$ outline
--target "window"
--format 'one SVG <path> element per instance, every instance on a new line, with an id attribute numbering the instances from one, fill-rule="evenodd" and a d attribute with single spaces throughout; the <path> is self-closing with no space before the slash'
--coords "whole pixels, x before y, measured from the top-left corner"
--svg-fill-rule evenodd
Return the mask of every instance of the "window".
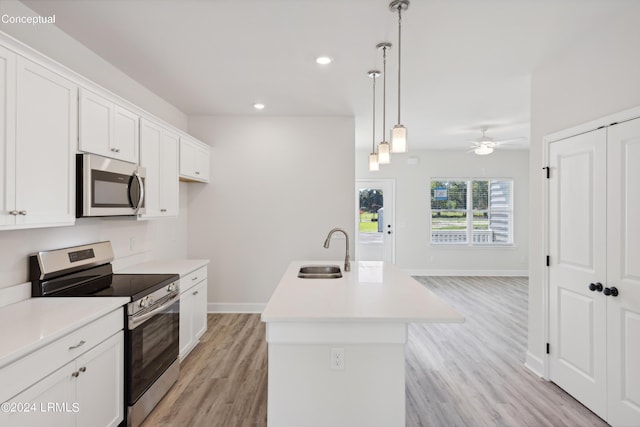
<path id="1" fill-rule="evenodd" d="M 431 244 L 494 245 L 513 244 L 513 204 L 512 197 L 513 179 L 431 179 Z"/>

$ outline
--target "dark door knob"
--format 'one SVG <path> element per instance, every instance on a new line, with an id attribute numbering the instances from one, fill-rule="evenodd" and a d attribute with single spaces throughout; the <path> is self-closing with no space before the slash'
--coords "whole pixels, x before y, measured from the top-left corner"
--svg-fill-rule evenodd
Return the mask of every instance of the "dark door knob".
<path id="1" fill-rule="evenodd" d="M 603 290 L 603 285 L 599 282 L 595 283 L 590 283 L 589 288 L 591 291 L 595 291 L 602 292 Z"/>
<path id="2" fill-rule="evenodd" d="M 607 296 L 611 295 L 611 296 L 615 297 L 618 296 L 619 292 L 616 287 L 607 288 L 609 287 L 605 288 L 604 289 L 603 293 Z"/>

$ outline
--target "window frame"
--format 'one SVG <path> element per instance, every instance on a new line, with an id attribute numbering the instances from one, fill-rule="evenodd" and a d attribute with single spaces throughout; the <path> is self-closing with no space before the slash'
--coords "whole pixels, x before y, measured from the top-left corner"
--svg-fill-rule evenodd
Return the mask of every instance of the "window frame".
<path id="1" fill-rule="evenodd" d="M 428 225 L 429 232 L 428 237 L 430 245 L 434 246 L 487 248 L 506 247 L 511 247 L 515 246 L 514 232 L 515 227 L 514 202 L 514 194 L 515 180 L 511 177 L 455 177 L 451 178 L 441 177 L 431 177 L 429 181 L 429 227 Z M 466 241 L 457 242 L 455 241 L 446 241 L 438 242 L 433 240 L 433 212 L 452 211 L 452 209 L 434 209 L 431 198 L 432 196 L 432 186 L 434 182 L 451 182 L 453 181 L 466 183 L 466 227 Z M 478 242 L 474 242 L 473 234 L 474 236 L 473 221 L 475 212 L 486 212 L 488 217 L 491 218 L 491 213 L 494 212 L 506 213 L 509 219 L 508 242 L 490 242 L 486 243 Z M 505 181 L 509 183 L 510 191 L 509 205 L 507 208 L 491 209 L 489 203 L 486 209 L 474 209 L 473 202 L 473 181 L 488 181 L 488 191 L 491 186 L 491 181 Z"/>

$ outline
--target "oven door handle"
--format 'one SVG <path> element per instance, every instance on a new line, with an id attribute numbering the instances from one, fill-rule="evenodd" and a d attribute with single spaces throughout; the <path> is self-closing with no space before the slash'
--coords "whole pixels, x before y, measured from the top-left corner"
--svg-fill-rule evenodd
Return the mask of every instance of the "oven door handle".
<path id="1" fill-rule="evenodd" d="M 174 296 L 165 303 L 152 311 L 140 316 L 129 316 L 128 325 L 128 329 L 130 330 L 134 329 L 144 323 L 156 314 L 164 310 L 168 307 L 172 305 L 175 301 L 179 299 L 179 295 L 177 292 Z"/>

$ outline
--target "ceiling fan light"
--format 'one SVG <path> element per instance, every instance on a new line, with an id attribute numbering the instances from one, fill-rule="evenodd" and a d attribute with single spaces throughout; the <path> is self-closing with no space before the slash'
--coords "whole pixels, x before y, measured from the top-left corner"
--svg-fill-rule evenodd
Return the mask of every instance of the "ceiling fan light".
<path id="1" fill-rule="evenodd" d="M 402 124 L 396 124 L 391 131 L 391 153 L 407 153 L 407 130 Z"/>
<path id="2" fill-rule="evenodd" d="M 371 153 L 369 156 L 369 171 L 379 171 L 378 155 L 375 153 Z"/>
<path id="3" fill-rule="evenodd" d="M 486 145 L 480 145 L 474 149 L 474 153 L 477 155 L 486 155 L 490 154 L 495 150 L 491 147 Z"/>
<path id="4" fill-rule="evenodd" d="M 388 142 L 384 141 L 378 144 L 378 163 L 381 164 L 388 164 L 391 162 L 390 155 L 390 145 Z"/>

